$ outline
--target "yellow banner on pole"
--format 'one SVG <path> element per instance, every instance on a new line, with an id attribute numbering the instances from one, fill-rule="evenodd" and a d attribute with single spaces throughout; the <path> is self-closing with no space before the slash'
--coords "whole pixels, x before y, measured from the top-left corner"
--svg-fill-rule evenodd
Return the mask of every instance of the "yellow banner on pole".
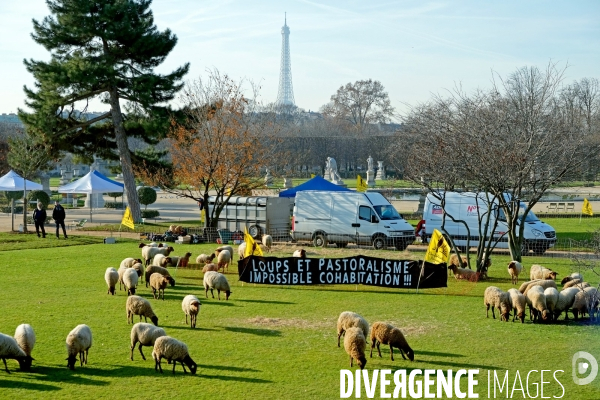
<path id="1" fill-rule="evenodd" d="M 366 183 L 360 175 L 357 175 L 357 191 L 360 192 L 366 192 L 367 190 L 367 185 Z"/>
<path id="2" fill-rule="evenodd" d="M 121 224 L 132 229 L 135 229 L 134 221 L 129 207 L 127 206 L 121 222 Z"/>
<path id="3" fill-rule="evenodd" d="M 245 239 L 246 247 L 244 255 L 244 258 L 252 255 L 263 256 L 262 250 L 259 245 L 254 240 L 250 234 L 248 233 L 247 228 L 245 228 L 244 241 Z"/>
<path id="4" fill-rule="evenodd" d="M 584 198 L 584 200 L 582 210 L 582 214 L 587 214 L 585 215 L 593 216 L 593 212 L 592 207 L 590 203 L 587 198 Z"/>
<path id="5" fill-rule="evenodd" d="M 441 232 L 436 229 L 434 229 L 424 260 L 427 262 L 435 264 L 447 263 L 450 253 L 451 248 L 444 238 Z"/>

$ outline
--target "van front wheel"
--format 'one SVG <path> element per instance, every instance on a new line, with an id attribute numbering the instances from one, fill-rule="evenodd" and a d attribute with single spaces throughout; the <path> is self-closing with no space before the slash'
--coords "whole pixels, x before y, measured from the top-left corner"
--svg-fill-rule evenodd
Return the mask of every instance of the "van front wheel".
<path id="1" fill-rule="evenodd" d="M 327 247 L 328 243 L 325 234 L 321 233 L 317 233 L 319 234 L 316 234 L 313 240 L 313 243 L 315 247 Z"/>
<path id="2" fill-rule="evenodd" d="M 378 236 L 373 239 L 373 248 L 376 250 L 382 250 L 386 248 L 386 241 L 384 237 Z"/>

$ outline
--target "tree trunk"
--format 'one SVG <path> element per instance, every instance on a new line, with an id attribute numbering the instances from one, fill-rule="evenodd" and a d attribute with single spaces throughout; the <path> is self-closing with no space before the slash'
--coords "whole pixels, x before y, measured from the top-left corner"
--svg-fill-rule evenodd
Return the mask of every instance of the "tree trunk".
<path id="1" fill-rule="evenodd" d="M 120 107 L 119 99 L 116 87 L 110 89 L 110 99 L 112 118 L 117 146 L 119 151 L 125 189 L 128 199 L 128 203 L 135 223 L 141 221 L 141 213 L 132 165 L 127 139 L 123 124 L 123 119 Z"/>

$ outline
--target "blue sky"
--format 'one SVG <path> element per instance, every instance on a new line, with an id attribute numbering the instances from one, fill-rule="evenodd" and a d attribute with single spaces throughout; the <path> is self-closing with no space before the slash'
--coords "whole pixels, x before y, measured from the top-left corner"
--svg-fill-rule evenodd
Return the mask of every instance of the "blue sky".
<path id="1" fill-rule="evenodd" d="M 584 77 L 600 77 L 600 1 L 501 1 L 497 0 L 455 1 L 337 1 L 321 2 L 310 0 L 245 1 L 154 0 L 152 7 L 158 29 L 170 28 L 179 38 L 178 45 L 159 70 L 165 72 L 188 61 L 192 65 L 187 80 L 206 75 L 206 69 L 216 68 L 236 79 L 243 78 L 260 83 L 263 102 L 276 100 L 281 46 L 281 29 L 286 11 L 291 32 L 290 39 L 294 93 L 297 106 L 317 111 L 342 84 L 371 78 L 381 81 L 398 111 L 404 114 L 410 105 L 426 100 L 434 93 L 442 93 L 458 84 L 469 90 L 478 87 L 489 87 L 493 70 L 503 77 L 520 67 L 533 65 L 544 68 L 550 60 L 569 65 L 565 77 L 566 84 Z M 13 112 L 24 105 L 23 85 L 32 86 L 33 81 L 21 62 L 25 58 L 48 59 L 48 52 L 31 40 L 32 18 L 41 19 L 49 13 L 44 0 L 0 1 L 0 112 Z"/>

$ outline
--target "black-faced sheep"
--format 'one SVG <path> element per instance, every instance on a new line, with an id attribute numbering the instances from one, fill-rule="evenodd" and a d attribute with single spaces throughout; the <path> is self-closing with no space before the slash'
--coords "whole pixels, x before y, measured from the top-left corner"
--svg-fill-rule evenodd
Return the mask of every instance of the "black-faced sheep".
<path id="1" fill-rule="evenodd" d="M 115 293 L 115 288 L 118 281 L 119 283 L 119 274 L 117 270 L 115 268 L 109 267 L 105 272 L 105 280 L 107 284 L 108 288 L 108 290 L 107 294 L 111 294 L 114 295 Z"/>
<path id="2" fill-rule="evenodd" d="M 495 320 L 494 308 L 498 309 L 500 316 L 500 320 L 508 322 L 508 318 L 512 309 L 510 295 L 497 287 L 493 286 L 486 287 L 484 294 L 484 304 L 486 307 L 486 317 L 490 318 L 489 317 L 489 310 L 491 305 L 493 317 Z"/>
<path id="3" fill-rule="evenodd" d="M 551 287 L 544 289 L 544 293 L 546 300 L 546 306 L 550 313 L 550 320 L 554 320 L 555 311 L 556 311 L 555 307 L 558 301 L 559 295 L 559 293 L 556 288 Z"/>
<path id="4" fill-rule="evenodd" d="M 598 305 L 600 299 L 598 290 L 594 287 L 587 287 L 576 294 L 575 299 L 572 306 L 572 311 L 575 319 L 577 320 L 579 315 L 589 314 L 590 318 L 594 318 Z"/>
<path id="5" fill-rule="evenodd" d="M 200 254 L 196 259 L 196 263 L 201 265 L 202 266 L 206 264 L 211 263 L 212 261 L 216 256 L 216 254 L 212 253 L 210 255 L 204 254 Z"/>
<path id="6" fill-rule="evenodd" d="M 171 255 L 169 254 L 174 251 L 174 248 L 170 246 L 165 248 L 151 247 L 147 246 L 142 248 L 142 258 L 144 258 L 146 266 L 150 265 L 151 262 L 157 254 L 162 254 L 166 256 L 167 256 Z"/>
<path id="7" fill-rule="evenodd" d="M 346 352 L 350 357 L 350 367 L 353 368 L 353 361 L 356 360 L 361 370 L 365 368 L 367 361 L 365 355 L 366 344 L 366 340 L 364 335 L 363 330 L 357 327 L 351 327 L 346 330 L 344 341 L 344 348 Z"/>
<path id="8" fill-rule="evenodd" d="M 164 302 L 164 289 L 168 286 L 169 282 L 168 278 L 158 273 L 153 273 L 150 277 L 150 286 L 152 289 L 154 298 L 158 300 L 161 296 L 162 291 L 162 299 Z"/>
<path id="9" fill-rule="evenodd" d="M 561 285 L 563 285 L 563 286 L 568 282 L 578 279 L 578 280 L 583 281 L 583 276 L 579 273 L 575 272 L 577 273 L 573 273 L 568 276 L 564 277 L 561 281 Z"/>
<path id="10" fill-rule="evenodd" d="M 158 326 L 158 318 L 152 309 L 151 305 L 148 300 L 136 295 L 134 295 L 127 298 L 126 307 L 127 318 L 128 324 L 134 322 L 133 319 L 134 315 L 139 315 L 141 320 L 142 316 L 144 317 L 146 322 L 149 317 L 154 325 Z"/>
<path id="11" fill-rule="evenodd" d="M 8 335 L 0 333 L 0 356 L 4 363 L 6 372 L 10 373 L 7 366 L 6 359 L 13 359 L 17 361 L 22 371 L 29 371 L 31 368 L 32 359 L 31 356 L 28 356 L 19 345 L 16 339 Z"/>
<path id="12" fill-rule="evenodd" d="M 188 316 L 190 316 L 190 327 L 195 328 L 196 326 L 197 316 L 200 310 L 201 304 L 199 300 L 196 296 L 192 295 L 186 295 L 182 301 L 182 309 L 186 316 L 186 325 L 187 323 Z"/>
<path id="13" fill-rule="evenodd" d="M 133 325 L 131 332 L 131 351 L 130 358 L 133 362 L 133 357 L 134 349 L 137 343 L 139 343 L 139 351 L 143 359 L 146 360 L 146 359 L 142 351 L 142 346 L 154 346 L 155 340 L 159 337 L 166 336 L 166 332 L 161 328 L 151 324 L 140 322 Z"/>
<path id="14" fill-rule="evenodd" d="M 138 276 L 137 271 L 132 268 L 127 268 L 123 273 L 123 282 L 128 295 L 134 295 L 135 293 L 138 282 Z"/>
<path id="15" fill-rule="evenodd" d="M 342 335 L 344 335 L 346 330 L 352 327 L 356 327 L 360 328 L 363 332 L 365 338 L 368 337 L 369 329 L 369 325 L 367 321 L 360 315 L 356 313 L 348 311 L 345 311 L 340 314 L 337 321 L 337 333 L 338 347 L 340 347 L 340 339 Z"/>
<path id="16" fill-rule="evenodd" d="M 87 366 L 89 348 L 92 346 L 92 333 L 90 328 L 86 324 L 82 324 L 75 327 L 68 335 L 66 339 L 66 346 L 68 355 L 67 360 L 67 365 L 69 369 L 74 370 L 75 368 L 76 358 L 79 354 L 80 366 L 83 366 L 84 362 Z"/>
<path id="17" fill-rule="evenodd" d="M 557 288 L 556 282 L 554 280 L 548 279 L 541 279 L 537 280 L 524 282 L 520 287 L 518 290 L 526 296 L 528 291 L 531 287 L 536 286 L 540 286 L 544 289 L 551 287 Z"/>
<path id="18" fill-rule="evenodd" d="M 565 311 L 565 320 L 568 320 L 568 311 L 574 303 L 576 295 L 580 292 L 580 289 L 576 287 L 572 287 L 564 289 L 559 293 L 558 300 L 555 306 L 554 311 L 554 319 L 557 320 L 562 312 Z"/>
<path id="19" fill-rule="evenodd" d="M 186 344 L 171 337 L 167 336 L 161 336 L 155 340 L 154 347 L 152 354 L 153 358 L 155 361 L 155 370 L 163 374 L 161 363 L 162 358 L 166 358 L 168 362 L 173 364 L 173 375 L 175 372 L 175 368 L 178 361 L 180 362 L 185 373 L 187 373 L 184 365 L 187 365 L 191 373 L 195 374 L 197 370 L 197 365 L 191 358 Z"/>
<path id="20" fill-rule="evenodd" d="M 393 346 L 400 350 L 403 359 L 406 359 L 405 354 L 412 361 L 414 361 L 414 352 L 407 342 L 400 329 L 388 324 L 381 322 L 374 322 L 371 328 L 370 341 L 371 339 L 371 348 L 370 357 L 372 358 L 373 349 L 376 345 L 380 359 L 381 357 L 380 344 L 389 345 L 390 347 L 390 352 L 391 360 L 394 361 L 393 354 Z"/>
<path id="21" fill-rule="evenodd" d="M 218 293 L 218 298 L 220 301 L 220 292 L 224 290 L 226 297 L 227 301 L 231 293 L 230 286 L 225 276 L 221 273 L 212 271 L 209 271 L 204 274 L 203 283 L 205 290 L 206 299 L 208 297 L 207 293 L 210 288 L 212 297 L 214 297 L 213 289 L 217 289 Z M 225 252 L 220 253 L 224 254 Z"/>
<path id="22" fill-rule="evenodd" d="M 171 256 L 166 256 L 162 254 L 158 254 L 154 256 L 154 257 L 151 264 L 153 266 L 159 266 L 165 268 L 166 268 L 173 265 Z"/>
<path id="23" fill-rule="evenodd" d="M 299 249 L 294 251 L 292 256 L 294 257 L 301 258 L 306 258 L 306 251 L 303 249 Z"/>

